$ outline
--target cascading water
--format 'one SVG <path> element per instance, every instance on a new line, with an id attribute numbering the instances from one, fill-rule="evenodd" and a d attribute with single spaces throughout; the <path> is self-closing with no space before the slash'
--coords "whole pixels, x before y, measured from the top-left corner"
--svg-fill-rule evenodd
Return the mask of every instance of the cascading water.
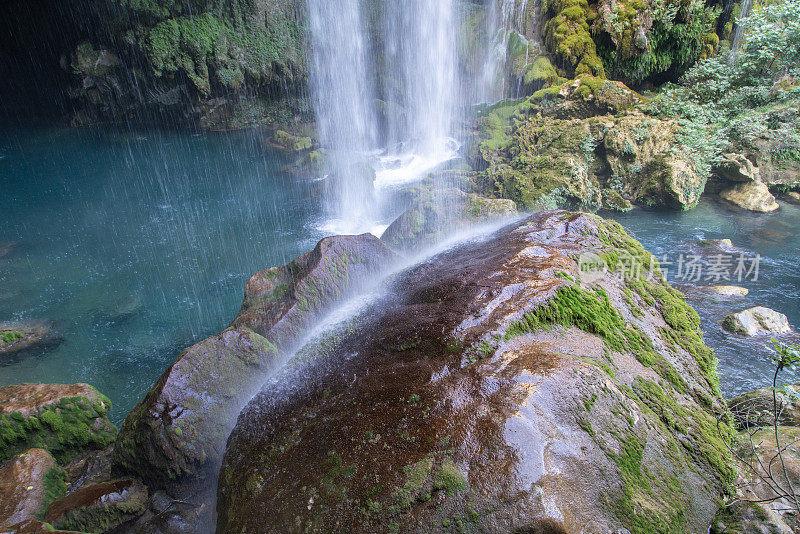
<path id="1" fill-rule="evenodd" d="M 452 138 L 460 93 L 455 42 L 458 28 L 452 0 L 377 3 L 373 0 L 308 0 L 313 47 L 312 84 L 320 141 L 329 152 L 328 161 L 331 171 L 325 192 L 330 219 L 325 229 L 336 233 L 378 232 L 387 222 L 372 187 L 381 197 L 381 190 L 418 179 L 438 164 L 454 157 L 458 146 Z M 377 6 L 378 20 L 373 22 L 381 35 L 369 34 L 366 8 Z M 375 183 L 363 165 L 369 152 L 373 157 L 372 166 L 377 172 Z M 378 139 L 386 141 L 386 146 L 380 146 Z"/>
<path id="2" fill-rule="evenodd" d="M 535 54 L 530 53 L 531 45 L 524 36 L 527 32 L 525 26 L 525 14 L 528 7 L 529 0 L 491 0 L 487 8 L 486 27 L 487 34 L 491 40 L 484 63 L 483 71 L 477 92 L 478 99 L 483 102 L 492 102 L 511 96 L 512 91 L 507 85 L 506 74 L 510 39 L 516 32 L 516 37 L 526 48 L 526 63 L 531 60 Z"/>
<path id="3" fill-rule="evenodd" d="M 385 44 L 388 79 L 395 80 L 401 85 L 400 103 L 405 112 L 403 117 L 391 117 L 388 126 L 390 140 L 396 142 L 412 142 L 417 150 L 423 153 L 437 153 L 447 149 L 446 139 L 452 135 L 459 91 L 456 64 L 456 31 L 458 27 L 455 20 L 452 1 L 409 0 L 408 2 L 394 2 L 386 6 L 385 35 Z"/>
<path id="4" fill-rule="evenodd" d="M 327 157 L 331 171 L 325 193 L 328 215 L 332 220 L 332 230 L 344 233 L 356 233 L 366 229 L 365 223 L 375 219 L 375 202 L 371 200 L 371 176 L 365 172 L 363 163 L 376 141 L 376 120 L 373 106 L 374 90 L 371 82 L 368 46 L 359 0 L 308 0 L 313 52 L 311 81 L 320 142 L 327 150 Z"/>

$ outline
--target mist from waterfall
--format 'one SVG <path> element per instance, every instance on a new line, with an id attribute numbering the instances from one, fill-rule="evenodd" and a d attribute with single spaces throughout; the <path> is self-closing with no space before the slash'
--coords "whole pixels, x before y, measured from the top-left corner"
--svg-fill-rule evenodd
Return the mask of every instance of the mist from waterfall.
<path id="1" fill-rule="evenodd" d="M 372 2 L 371 6 L 364 0 L 308 0 L 313 51 L 311 82 L 320 142 L 327 151 L 326 156 L 330 171 L 325 192 L 330 221 L 326 230 L 337 233 L 378 232 L 387 225 L 386 210 L 381 207 L 381 189 L 417 181 L 438 164 L 455 157 L 459 144 L 453 139 L 461 93 L 455 44 L 460 26 L 454 11 L 454 0 L 410 0 L 406 2 Z M 368 163 L 376 172 L 375 183 L 364 163 Z"/>

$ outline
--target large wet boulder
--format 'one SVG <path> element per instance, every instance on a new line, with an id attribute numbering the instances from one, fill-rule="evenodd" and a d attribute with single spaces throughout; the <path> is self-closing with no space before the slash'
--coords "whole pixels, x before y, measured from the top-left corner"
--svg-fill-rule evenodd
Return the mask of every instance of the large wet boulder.
<path id="1" fill-rule="evenodd" d="M 430 245 L 459 230 L 463 230 L 475 223 L 483 223 L 511 216 L 516 213 L 516 205 L 512 200 L 487 198 L 474 193 L 468 193 L 454 187 L 450 187 L 442 190 L 434 190 L 430 188 L 422 188 L 415 191 L 412 205 L 392 223 L 381 236 L 381 240 L 398 250 L 407 251 L 417 250 Z"/>
<path id="2" fill-rule="evenodd" d="M 377 532 L 479 531 L 484 532 L 707 532 L 734 469 L 726 444 L 731 430 L 715 418 L 725 408 L 717 386 L 715 354 L 703 343 L 698 317 L 676 290 L 647 268 L 629 279 L 601 274 L 582 278 L 582 257 L 603 258 L 612 271 L 625 269 L 625 258 L 638 257 L 646 267 L 652 257 L 617 224 L 592 216 L 546 211 L 480 240 L 470 240 L 394 277 L 384 293 L 336 330 L 305 347 L 244 409 L 230 438 L 219 478 L 218 532 Z"/>
<path id="3" fill-rule="evenodd" d="M 86 450 L 105 448 L 114 441 L 117 431 L 108 418 L 108 410 L 112 407 L 109 399 L 87 384 L 80 383 L 71 385 L 53 384 L 22 384 L 0 387 L 0 460 L 5 460 L 29 448 L 41 448 L 47 450 L 62 465 L 67 463 Z"/>
<path id="4" fill-rule="evenodd" d="M 21 453 L 13 457 L 0 468 L 0 530 L 5 531 L 15 524 L 36 518 L 45 511 L 50 501 L 61 496 L 65 490 L 63 476 L 54 459 L 46 450 L 35 448 Z"/>
<path id="5" fill-rule="evenodd" d="M 765 307 L 757 306 L 746 310 L 728 315 L 723 321 L 722 326 L 726 331 L 746 336 L 753 336 L 771 334 L 784 334 L 792 331 L 787 316 L 774 310 Z"/>
<path id="6" fill-rule="evenodd" d="M 376 237 L 367 234 L 360 236 L 341 236 L 322 239 L 314 250 L 299 257 L 284 267 L 266 269 L 253 275 L 248 282 L 240 312 L 225 331 L 200 342 L 182 352 L 125 420 L 114 448 L 113 462 L 115 469 L 141 477 L 150 488 L 169 488 L 175 493 L 194 492 L 194 482 L 214 475 L 224 450 L 224 444 L 240 410 L 262 384 L 269 370 L 280 364 L 283 355 L 295 339 L 303 335 L 329 306 L 367 284 L 395 258 L 395 254 Z"/>

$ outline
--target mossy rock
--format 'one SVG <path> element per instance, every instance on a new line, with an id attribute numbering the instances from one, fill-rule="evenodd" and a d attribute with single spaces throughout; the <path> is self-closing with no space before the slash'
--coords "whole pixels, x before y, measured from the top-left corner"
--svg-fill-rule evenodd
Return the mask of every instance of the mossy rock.
<path id="1" fill-rule="evenodd" d="M 49 451 L 60 464 L 64 465 L 86 449 L 103 449 L 114 441 L 117 431 L 108 418 L 108 410 L 112 407 L 109 399 L 86 384 L 65 385 L 33 384 L 21 384 L 0 388 L 0 460 L 5 460 L 29 448 L 40 448 Z"/>
<path id="2" fill-rule="evenodd" d="M 231 435 L 219 478 L 218 529 L 277 531 L 290 522 L 299 530 L 323 530 L 331 524 L 348 531 L 446 532 L 579 531 L 591 522 L 599 532 L 699 532 L 708 529 L 735 474 L 729 448 L 732 438 L 717 384 L 715 355 L 704 343 L 699 318 L 681 295 L 663 280 L 653 257 L 619 225 L 589 215 L 551 210 L 515 223 L 489 236 L 453 247 L 392 279 L 389 297 L 367 307 L 347 325 L 304 350 L 243 411 Z M 638 276 L 585 276 L 583 255 L 600 258 L 613 274 L 626 270 L 634 257 L 643 263 Z M 281 387 L 290 377 L 310 372 L 315 378 L 290 391 Z"/>

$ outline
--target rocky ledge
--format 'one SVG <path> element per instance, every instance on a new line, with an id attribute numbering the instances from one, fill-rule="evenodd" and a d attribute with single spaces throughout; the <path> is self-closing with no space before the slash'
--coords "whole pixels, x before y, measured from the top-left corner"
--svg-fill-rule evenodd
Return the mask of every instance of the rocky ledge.
<path id="1" fill-rule="evenodd" d="M 463 244 L 393 278 L 384 294 L 332 335 L 306 346 L 288 365 L 277 372 L 242 412 L 230 437 L 219 478 L 217 532 L 312 532 L 316 531 L 395 532 L 707 532 L 734 472 L 727 445 L 732 430 L 717 417 L 726 410 L 717 385 L 715 354 L 703 343 L 698 317 L 679 292 L 667 285 L 656 271 L 632 277 L 581 276 L 585 258 L 600 256 L 611 269 L 622 268 L 625 255 L 640 256 L 647 267 L 651 256 L 617 224 L 592 216 L 559 211 L 546 212 L 509 226 L 486 239 Z"/>

